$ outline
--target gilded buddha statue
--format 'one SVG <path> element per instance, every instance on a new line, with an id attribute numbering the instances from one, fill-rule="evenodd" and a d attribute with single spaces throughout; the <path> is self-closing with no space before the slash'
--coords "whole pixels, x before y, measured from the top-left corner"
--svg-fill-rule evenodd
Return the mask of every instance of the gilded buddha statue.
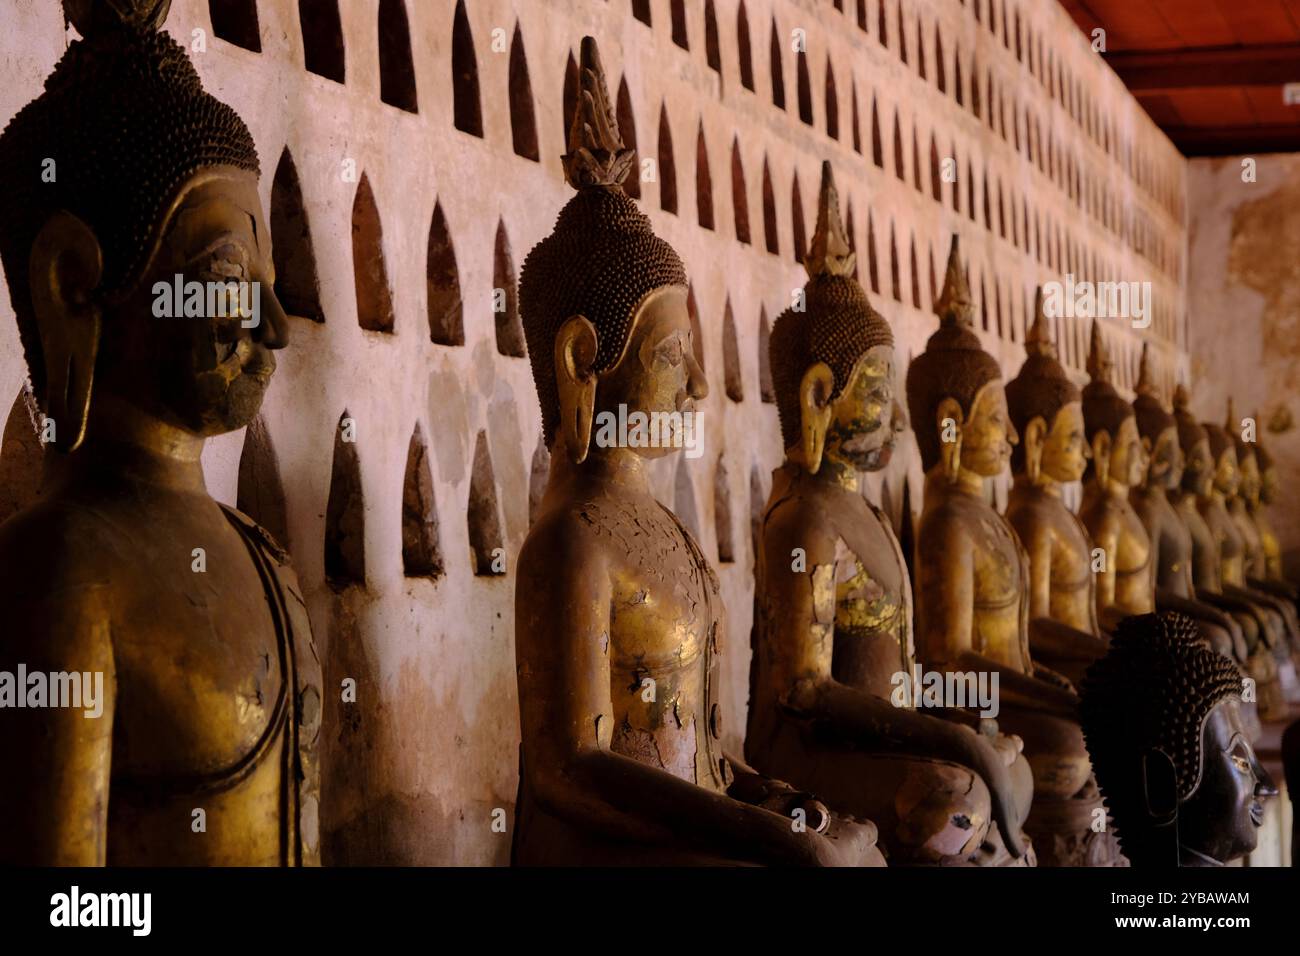
<path id="1" fill-rule="evenodd" d="M 1079 514 L 1095 546 L 1102 552 L 1096 574 L 1096 599 L 1099 617 L 1108 628 L 1126 615 L 1149 613 L 1155 610 L 1155 584 L 1150 536 L 1130 502 L 1130 491 L 1142 482 L 1147 463 L 1133 407 L 1120 396 L 1111 381 L 1113 367 L 1099 322 L 1094 320 L 1088 366 L 1091 381 L 1083 388 L 1083 413 L 1092 455 Z"/>
<path id="2" fill-rule="evenodd" d="M 1219 425 L 1201 421 L 1200 426 L 1204 439 L 1195 452 L 1197 481 L 1193 505 L 1201 520 L 1204 558 L 1195 557 L 1198 591 L 1203 591 L 1206 600 L 1232 611 L 1243 626 L 1247 647 L 1247 674 L 1255 680 L 1260 720 L 1268 721 L 1281 717 L 1285 712 L 1275 651 L 1287 638 L 1284 618 L 1246 586 L 1244 572 L 1244 546 L 1238 528 L 1227 508 L 1227 501 L 1236 494 L 1239 480 L 1236 451 L 1232 437 Z M 1181 403 L 1183 414 L 1188 415 L 1186 390 L 1174 400 L 1177 415 Z M 1189 521 L 1196 550 L 1198 532 Z M 1189 470 L 1194 459 L 1189 455 Z"/>
<path id="3" fill-rule="evenodd" d="M 1081 716 L 1102 792 L 1115 820 L 1123 850 L 1135 868 L 1222 867 L 1254 850 L 1264 813 L 1263 802 L 1279 792 L 1257 759 L 1241 718 L 1241 674 L 1229 659 L 1203 646 L 1194 621 L 1173 611 L 1131 617 L 1120 623 L 1108 654 L 1091 667 L 1082 685 Z"/>
<path id="4" fill-rule="evenodd" d="M 1300 589 L 1285 576 L 1280 543 L 1268 515 L 1268 507 L 1276 501 L 1279 480 L 1276 464 L 1265 446 L 1257 437 L 1254 449 L 1260 480 L 1257 494 L 1247 500 L 1247 505 L 1258 531 L 1264 563 L 1262 581 L 1283 586 L 1278 593 L 1293 594 L 1300 600 Z"/>
<path id="5" fill-rule="evenodd" d="M 1131 501 L 1150 538 L 1155 579 L 1156 607 L 1162 611 L 1177 611 L 1196 621 L 1203 639 L 1216 651 L 1244 666 L 1247 658 L 1245 639 L 1238 622 L 1224 611 L 1196 597 L 1193 580 L 1193 548 L 1192 535 L 1184 518 L 1169 499 L 1181 487 L 1186 459 L 1180 444 L 1177 419 L 1161 400 L 1158 392 L 1149 347 L 1144 345 L 1133 407 L 1147 463 L 1142 483 L 1131 492 Z"/>
<path id="6" fill-rule="evenodd" d="M 859 473 L 884 469 L 906 420 L 895 398 L 892 331 L 853 277 L 854 262 L 840 217 L 830 164 L 824 163 L 815 235 L 804 263 L 809 275 L 800 310 L 787 309 L 774 324 L 770 344 L 773 380 L 786 450 L 760 521 L 756 567 L 756 611 L 746 758 L 755 766 L 816 793 L 833 807 L 874 821 L 891 864 L 969 865 L 1031 862 L 1020 828 L 1032 796 L 1032 775 L 1015 739 L 996 734 L 991 722 L 955 722 L 920 712 L 910 694 L 898 699 L 900 683 L 914 680 L 911 580 L 889 520 L 859 493 Z"/>
<path id="7" fill-rule="evenodd" d="M 576 194 L 560 213 L 554 231 L 533 249 L 523 268 L 520 291 L 522 314 L 552 465 L 541 506 L 519 557 L 516 591 L 516 647 L 522 742 L 513 860 L 518 864 L 683 864 L 688 863 L 883 864 L 872 824 L 835 815 L 806 793 L 760 775 L 722 752 L 718 659 L 726 629 L 717 578 L 692 535 L 651 493 L 646 462 L 677 449 L 708 389 L 692 349 L 685 268 L 620 186 L 634 159 L 620 137 L 594 41 L 582 41 L 579 92 L 563 169 Z M 668 423 L 659 443 L 609 441 L 601 422 L 620 410 Z"/>
<path id="8" fill-rule="evenodd" d="M 1041 865 L 1109 865 L 1119 861 L 1112 838 L 1091 828 L 1101 803 L 1091 782 L 1090 766 L 1077 721 L 1077 696 L 1068 679 L 1031 659 L 1028 632 L 1030 594 L 1028 560 L 1010 523 L 994 510 L 985 493 L 985 481 L 1004 472 L 1018 434 L 1010 420 L 1000 367 L 982 347 L 971 325 L 973 305 L 954 236 L 942 292 L 934 307 L 941 324 L 907 371 L 908 410 L 926 473 L 924 504 L 917 531 L 915 588 L 917 654 L 928 672 L 998 675 L 1001 703 L 998 724 L 1022 738 L 1034 781 L 1034 799 L 1026 826 Z"/>
<path id="9" fill-rule="evenodd" d="M 0 758 L 9 782 L 0 789 L 0 857 L 6 862 L 91 865 L 298 865 L 318 862 L 320 672 L 302 599 L 284 551 L 258 525 L 207 495 L 200 460 L 206 438 L 244 427 L 255 417 L 289 331 L 275 296 L 270 237 L 258 194 L 259 159 L 249 131 L 234 111 L 206 93 L 184 49 L 161 31 L 168 0 L 68 1 L 64 8 L 83 38 L 72 41 L 38 97 L 1 134 L 0 250 L 33 388 L 55 439 L 47 446 L 43 497 L 0 527 L 0 580 L 5 581 L 5 623 L 0 639 L 0 671 L 81 675 L 82 707 L 52 706 L 0 710 Z M 252 289 L 256 308 L 159 317 L 156 285 L 171 286 L 178 276 L 224 293 Z"/>
<path id="10" fill-rule="evenodd" d="M 1062 486 L 1082 478 L 1090 453 L 1086 439 L 1080 392 L 1058 360 L 1043 307 L 1042 287 L 1036 293 L 1035 318 L 1026 336 L 1027 357 L 1018 375 L 1006 385 L 1008 411 L 1020 438 L 1011 455 L 1014 483 L 1009 496 L 1006 515 L 1029 557 L 1030 648 L 1033 656 L 1074 680 L 1105 651 L 1106 641 L 1098 624 L 1091 540 L 1085 526 L 1063 501 Z"/>

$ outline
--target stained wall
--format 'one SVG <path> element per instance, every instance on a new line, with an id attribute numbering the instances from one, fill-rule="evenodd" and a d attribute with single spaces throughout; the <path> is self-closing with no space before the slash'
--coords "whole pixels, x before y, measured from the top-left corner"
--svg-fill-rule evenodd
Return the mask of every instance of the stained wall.
<path id="1" fill-rule="evenodd" d="M 203 459 L 212 494 L 245 507 L 286 538 L 307 597 L 329 687 L 353 677 L 358 701 L 326 708 L 322 823 L 327 863 L 505 864 L 510 834 L 492 831 L 493 809 L 513 810 L 519 756 L 511 565 L 528 529 L 529 505 L 546 473 L 536 396 L 513 312 L 515 273 L 570 194 L 560 174 L 570 63 L 584 34 L 596 35 L 628 138 L 640 150 L 640 203 L 689 268 L 708 383 L 703 457 L 657 464 L 655 489 L 693 525 L 719 570 L 729 614 L 723 693 L 726 744 L 738 752 L 746 705 L 752 590 L 751 516 L 764 499 L 782 448 L 763 357 L 767 329 L 805 279 L 797 258 L 814 230 L 820 162 L 832 160 L 863 283 L 896 332 L 899 377 L 938 323 L 931 312 L 951 233 L 960 234 L 985 345 L 1015 374 L 1036 284 L 1064 276 L 1153 282 L 1156 313 L 1149 329 L 1105 321 L 1122 388 L 1135 382 L 1141 341 L 1151 341 L 1164 380 L 1186 371 L 1188 331 L 1184 290 L 1186 164 L 1091 50 L 1064 11 L 1044 0 L 381 0 L 175 0 L 166 28 L 187 45 L 208 88 L 243 114 L 259 146 L 283 297 L 292 303 L 292 332 L 257 428 L 211 441 Z M 0 115 L 6 119 L 35 94 L 70 37 L 52 1 L 0 0 Z M 918 509 L 919 463 L 909 441 L 869 490 L 900 525 L 905 500 Z M 19 498 L 33 469 L 22 401 L 15 403 L 0 461 L 0 480 Z M 25 376 L 7 295 L 0 297 L 0 395 L 18 396 Z M 1082 377 L 1089 322 L 1062 318 L 1056 326 L 1067 367 Z M 341 419 L 351 418 L 354 442 L 342 441 Z"/>

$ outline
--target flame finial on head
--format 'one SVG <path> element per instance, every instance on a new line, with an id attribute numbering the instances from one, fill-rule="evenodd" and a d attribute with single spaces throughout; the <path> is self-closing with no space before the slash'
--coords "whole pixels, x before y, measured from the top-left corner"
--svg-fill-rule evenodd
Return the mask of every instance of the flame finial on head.
<path id="1" fill-rule="evenodd" d="M 809 250 L 804 262 L 805 268 L 810 278 L 822 275 L 852 276 L 855 264 L 855 255 L 850 248 L 846 231 L 840 216 L 837 190 L 834 181 L 831 162 L 823 161 L 816 227 Z"/>
<path id="2" fill-rule="evenodd" d="M 1185 383 L 1179 382 L 1175 388 L 1172 400 L 1173 406 L 1176 412 L 1188 413 L 1190 410 L 1190 395 Z"/>
<path id="3" fill-rule="evenodd" d="M 172 0 L 63 0 L 63 6 L 68 20 L 82 36 L 88 39 L 116 29 L 126 29 L 140 31 L 160 30 L 167 17 Z"/>
<path id="4" fill-rule="evenodd" d="M 1100 321 L 1094 318 L 1091 335 L 1091 345 L 1086 367 L 1092 381 L 1112 384 L 1113 364 L 1101 327 Z"/>
<path id="5" fill-rule="evenodd" d="M 1154 369 L 1154 359 L 1151 353 L 1149 342 L 1144 342 L 1141 357 L 1139 378 L 1134 391 L 1139 395 L 1146 395 L 1159 399 L 1159 388 Z"/>
<path id="6" fill-rule="evenodd" d="M 1045 313 L 1045 299 L 1042 287 L 1038 286 L 1035 296 L 1034 319 L 1026 336 L 1025 348 L 1028 355 L 1037 355 L 1054 359 L 1058 356 L 1057 349 L 1052 337 L 1048 318 Z"/>
<path id="7" fill-rule="evenodd" d="M 1227 400 L 1225 424 L 1225 429 L 1230 433 L 1235 433 L 1239 431 L 1241 426 L 1236 414 L 1234 396 L 1229 396 Z"/>
<path id="8" fill-rule="evenodd" d="M 574 114 L 571 118 L 567 153 L 562 157 L 566 181 L 575 188 L 599 186 L 621 186 L 633 163 L 634 152 L 625 147 L 608 93 L 608 86 L 595 39 L 589 35 L 582 39 L 579 72 L 579 87 Z"/>
<path id="9" fill-rule="evenodd" d="M 968 277 L 961 264 L 959 252 L 959 237 L 954 233 L 950 246 L 943 287 L 939 297 L 934 304 L 934 311 L 940 319 L 942 325 L 954 324 L 969 327 L 973 325 L 974 305 L 970 291 Z"/>

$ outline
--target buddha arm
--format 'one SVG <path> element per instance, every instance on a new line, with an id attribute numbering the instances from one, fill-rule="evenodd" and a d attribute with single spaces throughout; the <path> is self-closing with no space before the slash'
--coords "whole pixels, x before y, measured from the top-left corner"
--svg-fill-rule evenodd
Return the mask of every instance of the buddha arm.
<path id="1" fill-rule="evenodd" d="M 1109 612 L 1115 605 L 1118 544 L 1118 524 L 1104 515 L 1100 527 L 1093 534 L 1093 546 L 1102 550 L 1104 557 L 1101 569 L 1095 572 L 1096 592 L 1096 603 L 1099 619 L 1105 619 L 1109 625 L 1114 623 L 1114 614 Z"/>
<path id="2" fill-rule="evenodd" d="M 596 541 L 571 534 L 553 534 L 530 540 L 520 557 L 516 599 L 516 638 L 524 770 L 536 799 L 551 813 L 583 831 L 595 831 L 609 838 L 647 843 L 681 842 L 696 850 L 741 859 L 792 864 L 817 862 L 820 837 L 813 832 L 795 833 L 788 818 L 732 798 L 610 750 L 614 719 L 610 688 L 609 641 L 613 595 L 609 569 Z"/>
<path id="3" fill-rule="evenodd" d="M 763 582 L 765 602 L 771 610 L 768 631 L 768 654 L 785 659 L 789 685 L 781 689 L 783 702 L 797 712 L 825 724 L 831 732 L 849 738 L 856 747 L 869 751 L 949 760 L 972 769 L 983 778 L 993 797 L 995 817 L 1011 851 L 1019 857 L 1024 851 L 1011 777 L 1006 764 L 989 741 L 966 726 L 924 714 L 833 679 L 832 653 L 836 604 L 835 581 L 835 542 L 833 534 L 811 532 L 794 509 L 780 509 L 770 516 L 764 530 L 764 554 L 771 556 Z M 784 556 L 801 547 L 807 556 L 807 571 L 793 571 Z M 893 678 L 911 682 L 912 675 L 899 672 Z"/>
<path id="4" fill-rule="evenodd" d="M 1076 697 L 1067 690 L 1037 679 L 1029 674 L 975 652 L 971 643 L 975 623 L 974 547 L 955 521 L 925 521 L 918 542 L 917 570 L 922 586 L 917 604 L 921 611 L 918 648 L 924 664 L 932 670 L 998 673 L 1001 704 L 1052 713 L 1070 719 L 1077 719 Z"/>
<path id="5" fill-rule="evenodd" d="M 6 609 L 6 635 L 0 647 L 0 669 L 15 674 L 21 663 L 28 674 L 79 673 L 96 684 L 98 716 L 87 716 L 88 707 L 51 706 L 0 710 L 0 763 L 9 782 L 0 789 L 0 863 L 51 866 L 103 866 L 107 861 L 107 810 L 109 805 L 112 744 L 117 689 L 109 619 L 98 588 L 72 593 L 56 592 Z M 17 694 L 26 694 L 28 688 L 16 687 Z M 95 674 L 102 675 L 102 685 L 94 681 Z"/>
<path id="6" fill-rule="evenodd" d="M 1104 655 L 1109 644 L 1100 637 L 1048 618 L 1034 618 L 1030 623 L 1031 653 L 1060 661 L 1092 661 Z"/>
<path id="7" fill-rule="evenodd" d="M 1029 611 L 1030 620 L 1051 618 L 1051 574 L 1052 540 L 1050 532 L 1040 527 L 1036 529 L 1024 527 L 1027 522 L 1017 522 L 1014 527 L 1028 553 L 1030 568 L 1029 594 L 1030 592 Z M 1034 635 L 1031 627 L 1031 641 Z"/>

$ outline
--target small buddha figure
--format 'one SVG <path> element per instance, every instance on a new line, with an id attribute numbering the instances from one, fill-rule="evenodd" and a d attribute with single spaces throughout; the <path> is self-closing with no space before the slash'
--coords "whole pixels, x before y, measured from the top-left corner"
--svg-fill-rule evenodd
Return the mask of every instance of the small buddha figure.
<path id="1" fill-rule="evenodd" d="M 1258 493 L 1253 500 L 1247 499 L 1247 505 L 1254 520 L 1259 534 L 1264 561 L 1263 581 L 1283 585 L 1287 593 L 1295 593 L 1300 601 L 1300 592 L 1284 573 L 1280 543 L 1268 515 L 1268 508 L 1276 499 L 1278 484 L 1278 475 L 1275 462 L 1265 446 L 1257 440 L 1255 447 L 1255 455 L 1260 479 Z M 1256 422 L 1260 420 L 1256 413 Z"/>
<path id="2" fill-rule="evenodd" d="M 1003 473 L 1018 435 L 1010 419 L 999 364 L 982 347 L 971 325 L 973 305 L 954 236 L 942 294 L 934 306 L 941 325 L 909 367 L 907 379 L 908 408 L 926 474 L 924 505 L 917 531 L 915 588 L 917 653 L 924 668 L 930 672 L 998 675 L 1001 703 L 998 725 L 1022 738 L 1034 781 L 1034 799 L 1025 829 L 1032 838 L 1040 865 L 1109 865 L 1120 862 L 1112 840 L 1090 828 L 1100 802 L 1090 781 L 1090 767 L 1077 721 L 1077 695 L 1067 678 L 1031 659 L 1028 634 L 1030 588 L 1026 556 L 1010 523 L 993 508 L 985 494 L 985 480 Z"/>
<path id="3" fill-rule="evenodd" d="M 746 758 L 755 766 L 818 794 L 831 806 L 874 821 L 891 863 L 957 865 L 1029 861 L 1020 828 L 1032 796 L 1032 779 L 1018 741 L 919 711 L 910 695 L 895 697 L 901 681 L 912 682 L 915 663 L 908 570 L 889 521 L 859 493 L 859 473 L 885 468 L 905 420 L 894 396 L 893 334 L 853 276 L 854 259 L 841 223 L 830 163 L 824 163 L 816 230 L 805 265 L 809 275 L 801 311 L 787 310 L 775 321 L 770 344 L 772 372 L 787 454 L 761 518 L 756 573 L 756 613 Z"/>
<path id="4" fill-rule="evenodd" d="M 1156 582 L 1156 607 L 1161 610 L 1178 611 L 1196 620 L 1202 637 L 1217 652 L 1244 664 L 1246 657 L 1245 639 L 1236 621 L 1224 611 L 1195 597 L 1192 572 L 1193 554 L 1192 535 L 1184 520 L 1169 499 L 1181 486 L 1185 462 L 1179 439 L 1177 420 L 1160 400 L 1148 346 L 1144 345 L 1133 407 L 1148 466 L 1142 484 L 1131 492 L 1131 503 L 1150 536 Z"/>
<path id="5" fill-rule="evenodd" d="M 1207 439 L 1211 479 L 1197 497 L 1197 507 L 1209 531 L 1212 553 L 1217 555 L 1219 593 L 1256 619 L 1258 639 L 1253 645 L 1248 638 L 1249 674 L 1258 681 L 1259 719 L 1267 721 L 1283 716 L 1285 708 L 1276 661 L 1277 649 L 1288 640 L 1285 618 L 1271 605 L 1267 596 L 1251 590 L 1246 584 L 1244 568 L 1245 546 L 1238 527 L 1227 508 L 1227 502 L 1236 495 L 1239 479 L 1235 442 L 1225 429 L 1212 423 L 1202 423 Z"/>
<path id="6" fill-rule="evenodd" d="M 15 709 L 11 698 L 0 712 L 0 861 L 48 865 L 304 865 L 318 862 L 320 671 L 302 598 L 284 552 L 257 524 L 207 495 L 200 460 L 206 438 L 239 429 L 255 418 L 289 331 L 275 294 L 270 235 L 258 194 L 259 157 L 248 130 L 233 110 L 206 93 L 184 49 L 161 31 L 168 0 L 67 1 L 66 13 L 83 38 L 72 41 L 38 97 L 0 134 L 0 252 L 32 382 L 49 433 L 42 498 L 0 527 L 0 578 L 5 584 L 5 620 L 0 632 L 0 671 L 80 676 L 80 705 Z M 191 282 L 242 300 L 228 308 L 168 311 L 157 290 Z"/>
<path id="7" fill-rule="evenodd" d="M 1091 380 L 1083 391 L 1083 411 L 1092 458 L 1079 514 L 1095 546 L 1103 552 L 1097 573 L 1096 605 L 1104 626 L 1110 627 L 1125 615 L 1153 612 L 1155 596 L 1151 541 L 1146 529 L 1130 503 L 1130 491 L 1142 482 L 1147 465 L 1133 407 L 1119 395 L 1111 381 L 1113 366 L 1098 322 L 1094 320 L 1088 367 Z"/>
<path id="8" fill-rule="evenodd" d="M 560 213 L 553 233 L 532 250 L 520 276 L 522 314 L 552 465 L 540 509 L 519 558 L 516 591 L 516 645 L 522 743 L 513 859 L 516 864 L 686 864 L 690 863 L 883 864 L 872 824 L 833 815 L 811 795 L 758 774 L 722 752 L 718 659 L 726 628 L 717 578 L 691 534 L 652 494 L 645 463 L 682 447 L 707 388 L 692 348 L 685 268 L 621 187 L 634 158 L 621 139 L 594 39 L 582 41 L 580 87 L 563 169 L 576 194 Z M 604 423 L 621 412 L 664 425 L 653 435 L 628 428 L 626 444 Z"/>
<path id="9" fill-rule="evenodd" d="M 1194 621 L 1173 611 L 1130 617 L 1119 626 L 1107 655 L 1091 667 L 1082 686 L 1081 717 L 1103 795 L 1112 814 L 1124 853 L 1136 868 L 1223 866 L 1254 850 L 1264 815 L 1264 802 L 1279 791 L 1257 759 L 1243 725 L 1240 710 L 1241 676 L 1233 662 L 1203 646 Z"/>
<path id="10" fill-rule="evenodd" d="M 1086 527 L 1062 500 L 1062 485 L 1082 478 L 1090 453 L 1086 439 L 1080 392 L 1060 363 L 1049 331 L 1041 286 L 1036 295 L 1035 318 L 1026 336 L 1026 360 L 1019 373 L 1006 387 L 1008 411 L 1021 440 L 1011 453 L 1014 480 L 1006 513 L 1029 557 L 1030 647 L 1034 657 L 1075 680 L 1087 666 L 1105 652 L 1106 642 L 1098 626 L 1092 548 Z"/>

